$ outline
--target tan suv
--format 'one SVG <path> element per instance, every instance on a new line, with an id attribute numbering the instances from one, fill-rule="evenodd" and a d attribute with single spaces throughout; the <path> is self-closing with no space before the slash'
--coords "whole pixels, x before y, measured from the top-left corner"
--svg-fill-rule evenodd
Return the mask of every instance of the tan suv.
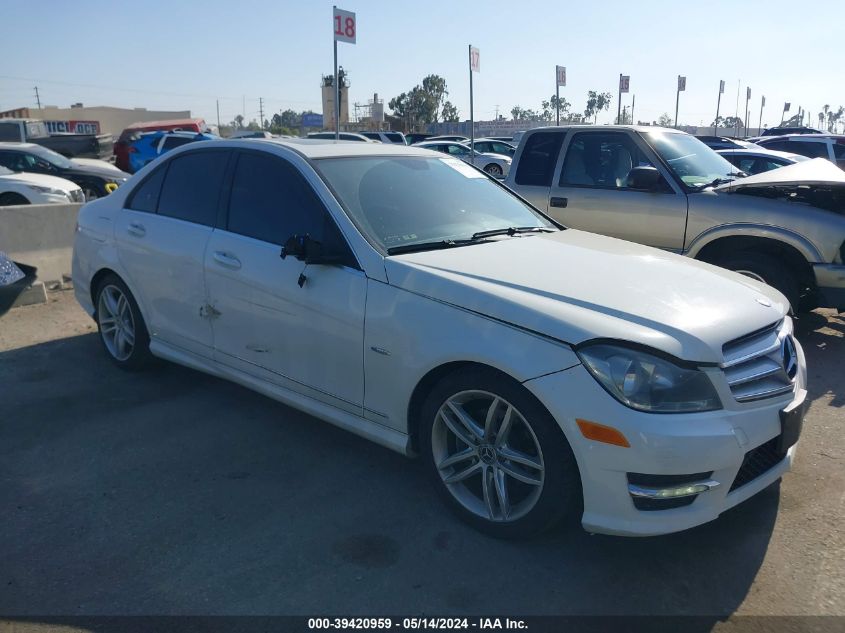
<path id="1" fill-rule="evenodd" d="M 564 225 L 665 249 L 740 272 L 776 287 L 788 298 L 795 310 L 824 306 L 845 311 L 845 173 L 824 160 L 814 159 L 743 179 L 729 162 L 691 135 L 671 129 L 643 126 L 571 126 L 538 128 L 524 133 L 505 184 Z"/>

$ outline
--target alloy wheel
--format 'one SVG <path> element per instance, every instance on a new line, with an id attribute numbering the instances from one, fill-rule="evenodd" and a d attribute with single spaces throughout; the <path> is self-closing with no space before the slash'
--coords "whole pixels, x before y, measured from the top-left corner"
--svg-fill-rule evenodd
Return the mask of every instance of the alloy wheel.
<path id="1" fill-rule="evenodd" d="M 116 360 L 125 361 L 131 356 L 134 349 L 136 329 L 129 300 L 121 289 L 114 285 L 107 285 L 101 291 L 99 295 L 97 315 L 101 335 L 105 345 L 109 352 Z"/>
<path id="2" fill-rule="evenodd" d="M 542 492 L 545 478 L 545 467 L 539 441 L 529 423 L 513 405 L 498 395 L 484 391 L 463 391 L 448 398 L 438 410 L 432 429 L 432 452 L 437 470 L 448 491 L 464 508 L 478 516 L 494 522 L 504 523 L 516 521 L 531 511 L 537 503 Z"/>

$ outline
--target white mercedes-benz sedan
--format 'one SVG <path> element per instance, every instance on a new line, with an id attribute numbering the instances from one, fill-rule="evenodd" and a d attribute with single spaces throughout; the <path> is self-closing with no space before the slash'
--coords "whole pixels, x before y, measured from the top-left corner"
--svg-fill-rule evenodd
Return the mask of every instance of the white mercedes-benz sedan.
<path id="1" fill-rule="evenodd" d="M 415 147 L 324 140 L 256 140 L 187 144 L 147 166 L 117 191 L 80 209 L 72 276 L 78 301 L 96 321 L 106 354 L 121 368 L 138 369 L 156 356 L 231 380 L 407 455 L 421 455 L 444 502 L 471 525 L 501 538 L 531 535 L 566 517 L 579 518 L 585 530 L 624 535 L 653 535 L 685 529 L 711 520 L 776 481 L 791 465 L 806 408 L 806 365 L 781 293 L 750 278 L 648 247 L 561 227 L 499 183 L 458 159 Z"/>

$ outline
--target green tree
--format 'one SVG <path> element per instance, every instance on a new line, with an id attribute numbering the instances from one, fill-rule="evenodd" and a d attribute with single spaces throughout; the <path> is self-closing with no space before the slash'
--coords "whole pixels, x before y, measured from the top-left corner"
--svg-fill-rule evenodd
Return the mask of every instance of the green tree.
<path id="1" fill-rule="evenodd" d="M 388 106 L 395 116 L 405 119 L 409 128 L 445 120 L 447 114 L 451 116 L 457 116 L 457 112 L 452 104 L 446 100 L 448 91 L 445 79 L 437 75 L 432 74 L 425 77 L 422 82 L 407 92 L 404 92 L 388 101 Z M 447 109 L 447 104 L 452 107 Z"/>
<path id="2" fill-rule="evenodd" d="M 234 119 L 233 123 L 235 128 L 238 129 L 243 127 L 244 120 L 244 116 L 240 114 L 238 114 Z"/>
<path id="3" fill-rule="evenodd" d="M 459 122 L 459 112 L 457 108 L 449 101 L 445 101 L 442 108 L 442 118 L 443 122 Z"/>
<path id="4" fill-rule="evenodd" d="M 727 116 L 729 117 L 725 117 L 723 123 L 721 127 L 723 127 L 728 129 L 733 128 L 737 130 L 744 128 L 744 123 L 741 117 Z"/>
<path id="5" fill-rule="evenodd" d="M 591 90 L 592 91 L 588 91 L 588 99 L 584 113 L 586 119 L 594 118 L 594 123 L 597 122 L 597 115 L 601 112 L 608 109 L 612 100 L 612 95 L 608 92 L 599 93 Z"/>
<path id="6" fill-rule="evenodd" d="M 523 111 L 519 105 L 514 105 L 510 112 L 512 116 L 514 121 L 521 120 Z"/>
<path id="7" fill-rule="evenodd" d="M 657 122 L 658 125 L 664 127 L 671 127 L 673 123 L 672 117 L 668 113 L 664 113 L 658 117 Z M 724 122 L 724 118 L 720 116 L 719 119 L 720 120 L 719 125 L 721 127 L 726 127 L 726 124 Z"/>

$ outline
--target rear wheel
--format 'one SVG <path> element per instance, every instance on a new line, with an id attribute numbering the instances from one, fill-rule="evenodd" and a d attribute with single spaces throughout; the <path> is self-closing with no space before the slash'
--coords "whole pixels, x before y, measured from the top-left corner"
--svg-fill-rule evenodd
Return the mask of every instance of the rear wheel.
<path id="1" fill-rule="evenodd" d="M 101 341 L 106 351 L 113 362 L 123 369 L 136 370 L 147 366 L 154 359 L 149 350 L 149 334 L 135 299 L 123 281 L 115 275 L 109 275 L 100 282 L 96 294 L 96 319 Z"/>
<path id="2" fill-rule="evenodd" d="M 536 398 L 519 383 L 495 370 L 473 367 L 450 375 L 435 386 L 422 408 L 421 441 L 427 467 L 441 497 L 458 516 L 479 530 L 499 538 L 521 538 L 534 535 L 552 526 L 565 516 L 578 517 L 581 510 L 581 484 L 578 470 L 569 444 L 554 419 Z"/>
<path id="3" fill-rule="evenodd" d="M 502 176 L 503 172 L 502 168 L 498 164 L 491 163 L 484 167 L 484 171 L 489 174 L 493 176 Z"/>
<path id="4" fill-rule="evenodd" d="M 798 311 L 801 296 L 800 285 L 795 274 L 786 266 L 771 255 L 749 251 L 745 251 L 725 256 L 715 264 L 744 275 L 773 287 L 778 290 L 789 300 L 794 312 Z"/>
<path id="5" fill-rule="evenodd" d="M 0 194 L 0 206 L 29 205 L 30 201 L 22 195 L 14 192 L 8 192 L 6 193 Z"/>

